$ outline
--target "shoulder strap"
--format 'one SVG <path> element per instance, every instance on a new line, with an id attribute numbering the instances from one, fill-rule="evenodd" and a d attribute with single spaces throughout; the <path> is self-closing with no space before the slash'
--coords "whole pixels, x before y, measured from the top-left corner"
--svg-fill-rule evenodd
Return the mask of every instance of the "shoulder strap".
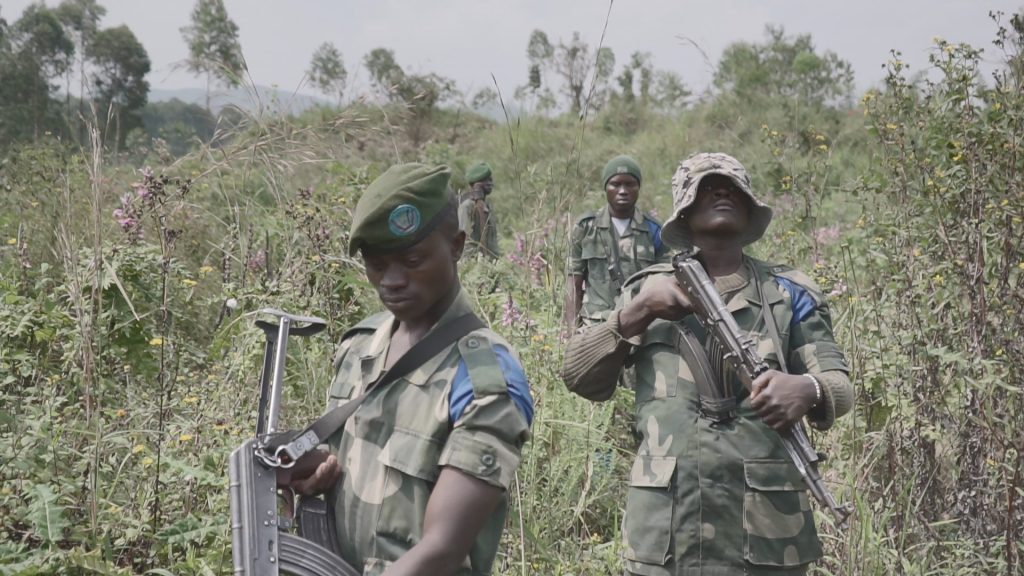
<path id="1" fill-rule="evenodd" d="M 621 259 L 619 247 L 619 235 L 614 223 L 609 228 L 609 250 L 610 260 L 608 266 L 608 271 L 616 294 L 621 293 L 622 287 L 626 279 L 623 274 L 621 266 Z"/>
<path id="2" fill-rule="evenodd" d="M 272 438 L 259 449 L 264 456 L 279 464 L 297 461 L 302 455 L 311 450 L 336 432 L 364 401 L 373 390 L 387 385 L 408 374 L 472 331 L 485 327 L 482 321 L 472 313 L 468 313 L 440 327 L 418 342 L 404 354 L 377 380 L 369 385 L 365 391 L 356 398 L 334 409 L 321 417 L 301 431 L 288 431 Z"/>
<path id="3" fill-rule="evenodd" d="M 777 324 L 773 315 L 770 304 L 765 297 L 761 274 L 759 273 L 757 264 L 752 264 L 751 268 L 753 272 L 753 276 L 752 281 L 755 283 L 761 303 L 763 321 L 774 346 L 780 367 L 782 372 L 788 373 L 787 364 Z"/>

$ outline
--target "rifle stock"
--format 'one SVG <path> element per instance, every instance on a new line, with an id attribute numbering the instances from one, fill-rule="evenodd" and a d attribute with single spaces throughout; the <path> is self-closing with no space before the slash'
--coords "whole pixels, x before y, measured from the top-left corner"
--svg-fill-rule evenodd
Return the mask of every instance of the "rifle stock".
<path id="1" fill-rule="evenodd" d="M 676 280 L 688 295 L 695 315 L 710 337 L 715 338 L 726 351 L 725 360 L 735 371 L 744 385 L 750 390 L 753 380 L 770 368 L 756 350 L 757 343 L 741 330 L 718 293 L 702 265 L 694 252 L 677 254 L 673 260 Z M 787 452 L 815 499 L 829 510 L 838 525 L 844 525 L 852 512 L 850 504 L 840 505 L 825 485 L 816 466 L 823 458 L 812 446 L 801 421 L 789 429 L 778 433 Z"/>

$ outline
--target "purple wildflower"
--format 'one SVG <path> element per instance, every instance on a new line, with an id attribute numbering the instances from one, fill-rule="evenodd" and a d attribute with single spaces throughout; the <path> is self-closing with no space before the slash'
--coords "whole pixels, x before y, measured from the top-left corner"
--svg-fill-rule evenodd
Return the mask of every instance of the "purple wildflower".
<path id="1" fill-rule="evenodd" d="M 840 226 L 838 223 L 827 227 L 819 228 L 813 231 L 812 235 L 816 243 L 823 244 L 830 244 L 838 240 L 840 236 Z"/>

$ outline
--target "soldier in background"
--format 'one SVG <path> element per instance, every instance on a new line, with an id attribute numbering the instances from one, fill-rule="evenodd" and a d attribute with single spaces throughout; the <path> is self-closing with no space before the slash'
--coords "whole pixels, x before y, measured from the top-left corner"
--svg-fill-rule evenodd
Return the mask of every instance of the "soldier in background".
<path id="1" fill-rule="evenodd" d="M 782 431 L 805 416 L 817 429 L 826 429 L 852 406 L 853 393 L 844 356 L 834 341 L 829 309 L 820 290 L 808 276 L 785 265 L 770 264 L 747 256 L 742 249 L 763 236 L 773 211 L 755 197 L 743 165 L 729 155 L 704 153 L 685 159 L 672 180 L 674 212 L 663 231 L 664 242 L 677 249 L 699 248 L 701 261 L 740 328 L 750 333 L 770 369 L 755 380 L 749 393 L 733 373 L 723 383 L 736 403 L 714 414 L 710 402 L 702 406 L 694 375 L 700 372 L 686 363 L 678 348 L 681 323 L 702 340 L 707 336 L 690 312 L 692 305 L 674 277 L 671 264 L 652 266 L 626 282 L 620 304 L 605 322 L 584 328 L 568 341 L 562 376 L 569 389 L 593 401 L 607 400 L 615 391 L 618 372 L 625 363 L 636 367 L 635 429 L 643 437 L 631 470 L 623 530 L 626 573 L 648 575 L 723 574 L 788 575 L 805 573 L 809 564 L 823 556 L 805 486 L 774 429 Z"/>
<path id="2" fill-rule="evenodd" d="M 471 331 L 403 377 L 371 390 L 340 431 L 330 437 L 330 449 L 314 450 L 300 459 L 293 470 L 314 470 L 310 476 L 290 477 L 291 470 L 279 473 L 278 482 L 306 495 L 328 492 L 328 504 L 334 507 L 340 556 L 366 576 L 433 575 L 483 576 L 491 573 L 507 511 L 506 492 L 513 479 L 534 412 L 523 368 L 508 343 L 487 328 Z M 458 227 L 455 197 L 448 185 L 450 174 L 447 168 L 408 164 L 391 167 L 368 187 L 355 208 L 350 237 L 350 255 L 361 253 L 369 282 L 373 285 L 386 311 L 368 317 L 344 334 L 335 362 L 335 376 L 330 387 L 328 411 L 357 398 L 417 342 L 447 328 L 456 319 L 472 312 L 471 302 L 460 286 L 457 268 L 467 237 Z"/>
<path id="3" fill-rule="evenodd" d="M 617 156 L 609 161 L 603 169 L 602 179 L 608 203 L 595 213 L 587 213 L 578 220 L 572 232 L 568 263 L 568 277 L 564 309 L 564 323 L 571 329 L 581 322 L 587 324 L 603 321 L 615 306 L 615 301 L 625 280 L 637 272 L 653 264 L 667 261 L 667 251 L 661 240 L 661 224 L 636 208 L 642 180 L 640 167 L 636 161 L 628 156 Z"/>
<path id="4" fill-rule="evenodd" d="M 493 260 L 500 255 L 497 234 L 497 219 L 487 198 L 493 190 L 492 170 L 488 164 L 481 162 L 470 167 L 466 174 L 466 179 L 470 189 L 463 197 L 458 209 L 459 228 L 467 233 L 466 251 L 468 255 L 481 254 Z"/>

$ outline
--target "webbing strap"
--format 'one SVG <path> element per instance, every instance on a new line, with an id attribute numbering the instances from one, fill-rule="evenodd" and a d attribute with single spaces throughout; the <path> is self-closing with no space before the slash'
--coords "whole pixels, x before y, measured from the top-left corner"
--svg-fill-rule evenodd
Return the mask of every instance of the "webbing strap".
<path id="1" fill-rule="evenodd" d="M 284 432 L 271 438 L 259 448 L 258 452 L 262 454 L 268 464 L 289 465 L 332 435 L 343 426 L 345 422 L 366 399 L 373 390 L 387 385 L 408 374 L 472 331 L 485 327 L 482 321 L 471 312 L 440 326 L 413 346 L 404 354 L 377 380 L 369 385 L 365 391 L 356 398 L 330 411 L 302 430 Z"/>

